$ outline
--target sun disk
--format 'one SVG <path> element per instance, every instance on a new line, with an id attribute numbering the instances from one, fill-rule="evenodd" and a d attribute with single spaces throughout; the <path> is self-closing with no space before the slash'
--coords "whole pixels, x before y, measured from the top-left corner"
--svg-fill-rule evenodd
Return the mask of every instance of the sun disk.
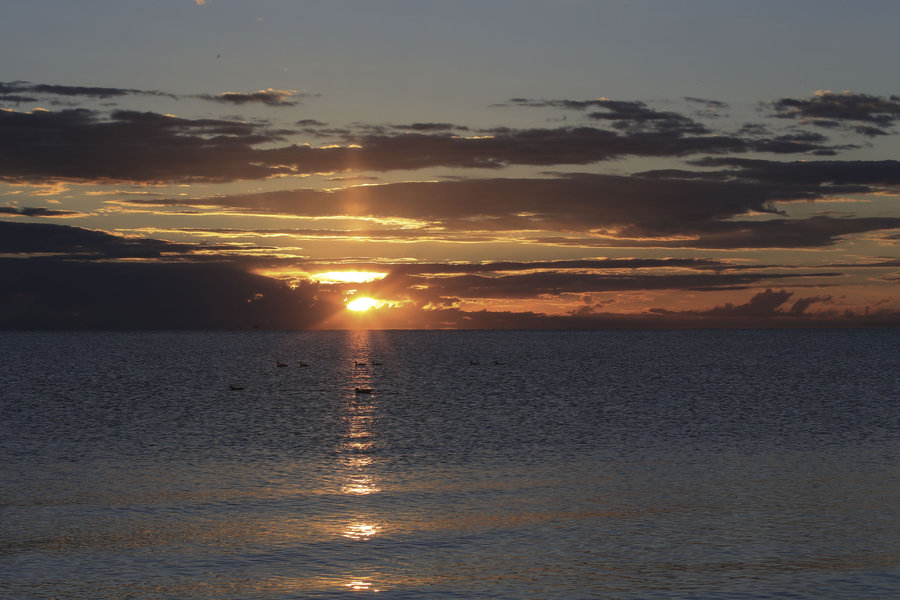
<path id="1" fill-rule="evenodd" d="M 362 312 L 376 307 L 380 304 L 377 300 L 367 297 L 359 297 L 347 303 L 347 309 L 358 312 Z"/>

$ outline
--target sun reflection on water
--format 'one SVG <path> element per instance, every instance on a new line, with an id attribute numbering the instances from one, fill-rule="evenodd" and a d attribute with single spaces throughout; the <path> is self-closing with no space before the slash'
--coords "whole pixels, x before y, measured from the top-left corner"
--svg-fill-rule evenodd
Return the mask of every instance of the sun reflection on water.
<path id="1" fill-rule="evenodd" d="M 356 540 L 367 540 L 372 538 L 380 532 L 382 528 L 380 525 L 376 525 L 359 522 L 355 522 L 346 527 L 342 534 L 346 538 Z"/>
<path id="2" fill-rule="evenodd" d="M 370 503 L 362 498 L 381 492 L 374 473 L 379 461 L 378 427 L 378 392 L 375 374 L 380 365 L 372 351 L 370 332 L 364 329 L 348 333 L 345 359 L 348 366 L 346 391 L 339 415 L 346 427 L 336 450 L 337 460 L 342 477 L 340 490 L 343 495 L 360 498 L 352 504 L 353 517 L 335 532 L 345 539 L 355 543 L 371 540 L 382 533 L 385 526 L 381 517 L 366 510 Z M 343 587 L 354 592 L 379 592 L 380 588 L 364 573 L 344 573 L 348 579 L 354 577 L 349 583 L 342 583 Z"/>
<path id="3" fill-rule="evenodd" d="M 364 474 L 352 475 L 341 487 L 341 493 L 348 495 L 367 495 L 377 493 L 382 490 L 376 485 L 372 476 Z"/>
<path id="4" fill-rule="evenodd" d="M 360 415 L 356 414 L 346 418 L 349 426 L 349 430 L 347 436 L 351 438 L 366 438 L 372 436 L 372 427 L 374 423 L 374 417 L 369 415 Z"/>
<path id="5" fill-rule="evenodd" d="M 364 454 L 362 455 L 357 455 L 341 456 L 341 463 L 347 467 L 356 468 L 361 468 L 374 464 L 374 457 Z"/>
<path id="6" fill-rule="evenodd" d="M 355 591 L 364 591 L 379 592 L 380 590 L 373 587 L 373 582 L 361 581 L 352 581 L 349 583 L 345 584 L 345 587 Z"/>
<path id="7" fill-rule="evenodd" d="M 360 442 L 359 440 L 354 442 L 346 442 L 341 446 L 345 449 L 354 452 L 366 452 L 370 450 L 375 446 L 373 441 Z"/>

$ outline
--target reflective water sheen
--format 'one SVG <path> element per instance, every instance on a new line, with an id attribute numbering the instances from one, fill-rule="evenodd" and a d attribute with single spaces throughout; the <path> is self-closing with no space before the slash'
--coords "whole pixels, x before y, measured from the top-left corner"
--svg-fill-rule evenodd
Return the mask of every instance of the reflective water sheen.
<path id="1" fill-rule="evenodd" d="M 184 599 L 389 598 L 631 599 L 644 598 L 890 598 L 900 589 L 900 331 L 138 333 L 0 333 L 0 597 L 14 599 Z"/>

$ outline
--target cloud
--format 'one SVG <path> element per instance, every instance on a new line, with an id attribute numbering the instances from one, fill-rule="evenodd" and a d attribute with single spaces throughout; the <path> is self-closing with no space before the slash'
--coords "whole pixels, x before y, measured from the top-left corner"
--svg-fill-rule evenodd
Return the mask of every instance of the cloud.
<path id="1" fill-rule="evenodd" d="M 87 109 L 70 109 L 59 111 L 34 111 L 30 112 L 0 111 L 0 154 L 5 158 L 0 164 L 0 178 L 10 181 L 51 181 L 60 179 L 78 181 L 230 181 L 240 179 L 259 179 L 290 171 L 285 167 L 255 163 L 253 145 L 278 139 L 278 135 L 268 133 L 258 126 L 238 121 L 207 119 L 191 120 L 149 112 L 115 111 L 106 119 Z"/>
<path id="2" fill-rule="evenodd" d="M 310 262 L 258 256 L 246 257 L 197 253 L 217 249 L 142 238 L 130 238 L 75 227 L 0 221 L 0 329 L 68 329 L 99 328 L 115 329 L 248 328 L 299 329 L 321 327 L 343 310 L 343 294 L 348 285 L 321 285 L 294 279 L 294 286 L 252 272 L 274 264 L 313 271 L 370 268 L 389 273 L 384 279 L 353 286 L 366 293 L 413 300 L 381 312 L 379 324 L 397 327 L 654 327 L 767 325 L 772 319 L 818 325 L 879 325 L 900 323 L 900 315 L 887 308 L 855 315 L 810 313 L 811 304 L 832 302 L 830 296 L 799 297 L 788 310 L 784 307 L 795 294 L 785 290 L 759 292 L 744 304 L 723 304 L 707 310 L 683 311 L 655 309 L 648 313 L 627 315 L 590 311 L 554 316 L 531 312 L 464 311 L 452 306 L 462 299 L 522 299 L 608 292 L 740 290 L 787 279 L 838 276 L 831 272 L 771 272 L 766 265 L 736 265 L 715 259 L 641 258 L 473 263 L 420 263 Z M 881 261 L 872 265 L 890 266 L 896 261 Z"/>
<path id="3" fill-rule="evenodd" d="M 731 167 L 735 169 L 716 172 L 708 172 L 691 174 L 685 171 L 681 176 L 711 179 L 731 179 L 735 177 L 753 181 L 793 185 L 869 186 L 876 185 L 895 186 L 900 184 L 900 161 L 892 160 L 868 161 L 796 161 L 786 162 L 728 157 L 707 157 L 690 163 L 701 167 Z M 858 191 L 863 192 L 874 191 L 868 187 L 859 187 Z M 652 171 L 641 175 L 651 177 L 656 176 Z M 658 175 L 665 177 L 672 174 L 663 172 Z"/>
<path id="4" fill-rule="evenodd" d="M 510 229 L 520 230 L 530 222 L 531 228 L 564 227 L 577 231 L 628 226 L 664 233 L 678 230 L 686 223 L 698 223 L 753 211 L 775 213 L 772 201 L 792 199 L 815 199 L 821 191 L 814 187 L 785 187 L 738 184 L 726 182 L 659 181 L 655 179 L 593 174 L 572 174 L 554 178 L 501 178 L 423 182 L 409 182 L 323 191 L 309 189 L 193 199 L 175 198 L 162 202 L 174 205 L 210 205 L 290 215 L 400 217 L 431 222 L 453 229 L 474 230 L 499 218 L 511 218 Z M 136 199 L 128 202 L 157 204 L 161 201 Z"/>
<path id="5" fill-rule="evenodd" d="M 577 307 L 581 297 L 635 293 L 651 297 L 683 290 L 699 293 L 745 289 L 757 294 L 742 304 L 710 299 L 707 310 L 658 312 L 640 317 L 645 324 L 667 318 L 678 323 L 822 319 L 839 304 L 838 283 L 863 281 L 859 268 L 880 265 L 867 285 L 883 285 L 891 266 L 885 258 L 827 258 L 834 264 L 811 267 L 754 264 L 748 257 L 789 256 L 788 252 L 746 255 L 747 263 L 701 257 L 707 251 L 820 249 L 865 236 L 852 250 L 876 254 L 900 234 L 900 217 L 883 209 L 900 185 L 900 161 L 822 159 L 857 146 L 831 143 L 828 137 L 886 135 L 900 117 L 900 98 L 824 93 L 807 100 L 783 98 L 750 125 L 716 115 L 727 104 L 695 97 L 682 98 L 683 111 L 623 100 L 512 100 L 507 105 L 579 112 L 571 126 L 474 128 L 444 120 L 333 125 L 290 112 L 307 94 L 270 88 L 248 93 L 176 95 L 127 88 L 0 83 L 0 101 L 32 97 L 86 103 L 142 95 L 199 99 L 231 107 L 278 107 L 282 122 L 228 118 L 196 118 L 113 108 L 20 111 L 0 108 L 0 181 L 60 187 L 59 201 L 90 201 L 92 192 L 79 184 L 202 184 L 136 198 L 119 191 L 110 209 L 153 208 L 171 227 L 130 229 L 129 236 L 43 223 L 22 223 L 29 218 L 79 216 L 113 220 L 106 210 L 87 215 L 59 207 L 0 206 L 0 254 L 17 258 L 4 269 L 41 264 L 47 277 L 74 263 L 87 281 L 132 276 L 123 261 L 158 263 L 160 271 L 143 271 L 158 284 L 180 272 L 212 277 L 214 263 L 241 284 L 222 293 L 252 299 L 257 292 L 287 305 L 298 298 L 280 290 L 281 281 L 255 279 L 265 271 L 295 282 L 326 263 L 288 257 L 300 253 L 316 255 L 328 247 L 357 248 L 361 257 L 334 259 L 334 266 L 363 265 L 390 274 L 365 288 L 386 297 L 408 298 L 411 309 L 394 313 L 411 323 L 548 324 L 562 321 L 537 313 L 457 310 L 460 299 L 492 305 Z M 604 254 L 589 248 L 614 248 L 610 255 L 634 254 L 629 258 L 468 263 L 387 263 L 363 255 L 394 243 L 387 255 L 398 256 L 398 246 L 435 249 L 435 242 L 490 243 L 510 254 L 566 256 Z M 253 188 L 278 191 L 233 193 L 241 187 L 204 184 L 292 177 L 319 173 L 309 181 L 334 188 L 277 189 L 275 180 Z M 329 218 L 298 228 L 253 229 L 235 216 Z M 840 207 L 847 212 L 807 216 L 815 210 L 796 204 L 877 195 L 878 202 Z M 176 210 L 217 213 L 216 227 L 176 228 Z M 619 318 L 592 304 L 566 322 L 596 326 Z M 178 244 L 152 238 L 176 234 L 178 239 L 215 238 L 220 244 Z M 789 286 L 827 288 L 833 295 L 796 296 Z M 307 298 L 344 293 L 344 287 L 323 285 Z M 643 163 L 670 167 L 628 174 Z M 73 297 L 74 313 L 89 310 Z M 113 282 L 100 286 L 113 295 Z M 376 186 L 351 184 L 384 180 Z"/>
<path id="6" fill-rule="evenodd" d="M 520 98 L 509 101 L 515 106 L 546 107 L 583 111 L 590 108 L 597 109 L 587 115 L 587 119 L 608 123 L 613 130 L 624 132 L 641 140 L 648 140 L 653 136 L 658 136 L 662 139 L 685 138 L 694 144 L 703 142 L 712 143 L 711 137 L 722 138 L 716 141 L 723 145 L 706 151 L 731 151 L 742 152 L 751 151 L 777 153 L 807 153 L 831 155 L 840 149 L 845 149 L 854 146 L 826 146 L 827 138 L 820 134 L 805 132 L 769 138 L 768 129 L 758 124 L 742 128 L 737 135 L 713 130 L 692 118 L 674 111 L 653 109 L 641 101 L 621 101 L 604 98 L 586 101 L 570 100 L 533 100 Z M 689 97 L 684 97 L 685 102 L 703 105 L 703 110 L 695 111 L 697 115 L 709 119 L 720 118 L 719 110 L 727 108 L 728 104 L 720 101 Z M 671 155 L 680 155 L 677 151 Z"/>
<path id="7" fill-rule="evenodd" d="M 582 238 L 558 238 L 544 237 L 534 240 L 544 243 L 590 247 L 623 246 L 638 247 L 710 249 L 739 249 L 770 248 L 793 249 L 824 247 L 834 244 L 847 235 L 900 228 L 900 218 L 890 217 L 848 217 L 838 218 L 818 216 L 805 219 L 780 219 L 749 221 L 711 221 L 682 229 L 678 237 L 669 239 L 650 237 L 660 233 L 636 227 L 620 231 L 619 239 L 606 237 L 598 239 Z"/>
<path id="8" fill-rule="evenodd" d="M 0 102 L 12 103 L 18 105 L 21 103 L 33 103 L 38 101 L 38 98 L 33 96 L 26 96 L 14 94 L 4 94 L 0 93 Z"/>
<path id="9" fill-rule="evenodd" d="M 464 126 L 459 126 L 449 123 L 421 123 L 420 122 L 403 125 L 392 125 L 391 128 L 396 130 L 421 132 L 458 130 L 459 131 L 469 131 L 469 128 Z"/>
<path id="10" fill-rule="evenodd" d="M 322 129 L 320 121 L 300 120 L 306 135 L 337 137 L 341 143 L 318 148 L 305 145 L 274 145 L 297 132 L 271 129 L 267 124 L 231 119 L 188 119 L 150 112 L 117 110 L 107 113 L 78 108 L 56 111 L 0 111 L 0 151 L 10 158 L 0 168 L 0 176 L 10 180 L 52 179 L 138 181 L 228 181 L 329 172 L 406 170 L 438 167 L 499 169 L 511 165 L 584 165 L 626 157 L 683 157 L 700 154 L 715 155 L 753 151 L 780 154 L 830 154 L 843 147 L 830 146 L 822 134 L 800 133 L 777 136 L 743 135 L 709 131 L 689 118 L 670 111 L 657 111 L 640 102 L 600 100 L 583 103 L 600 109 L 590 113 L 589 119 L 609 124 L 609 128 L 588 126 L 520 129 L 497 127 L 466 137 L 451 132 L 467 131 L 467 127 L 438 122 L 386 127 L 357 126 L 352 129 Z M 5 92 L 26 91 L 103 98 L 132 94 L 166 94 L 133 89 L 36 85 L 13 82 L 0 87 Z M 269 89 L 256 92 L 193 96 L 217 102 L 233 104 L 260 103 L 271 106 L 294 106 L 301 95 L 291 91 Z"/>
<path id="11" fill-rule="evenodd" d="M 614 129 L 635 133 L 649 131 L 664 132 L 678 136 L 686 134 L 708 134 L 709 130 L 689 117 L 670 111 L 658 111 L 639 101 L 622 101 L 603 98 L 585 101 L 573 100 L 536 100 L 517 98 L 510 100 L 511 105 L 530 107 L 548 107 L 583 111 L 589 109 L 598 109 L 586 115 L 589 119 L 609 122 Z M 707 103 L 711 101 L 700 101 Z"/>
<path id="12" fill-rule="evenodd" d="M 244 329 L 258 327 L 268 329 L 299 329 L 312 328 L 324 322 L 342 307 L 338 298 L 333 301 L 317 295 L 315 286 L 303 286 L 293 289 L 278 281 L 249 273 L 233 265 L 217 263 L 210 264 L 89 262 L 54 259 L 28 260 L 1 258 L 0 268 L 0 329 Z"/>
<path id="13" fill-rule="evenodd" d="M 194 246 L 143 238 L 125 238 L 104 232 L 62 225 L 0 221 L 0 254 L 14 255 L 53 254 L 63 254 L 72 257 L 89 259 L 132 258 L 160 258 L 167 254 L 178 254 L 193 251 Z"/>
<path id="14" fill-rule="evenodd" d="M 628 156 L 682 156 L 699 153 L 715 153 L 746 150 L 750 147 L 745 140 L 718 136 L 685 137 L 669 132 L 629 135 L 592 127 L 565 127 L 550 129 L 518 129 L 498 128 L 486 131 L 483 136 L 463 137 L 446 134 L 407 133 L 398 135 L 370 135 L 350 136 L 347 142 L 360 147 L 354 155 L 359 168 L 379 171 L 433 167 L 498 169 L 510 165 L 583 165 Z M 299 165 L 304 158 L 289 149 L 272 152 L 285 161 Z"/>
<path id="15" fill-rule="evenodd" d="M 729 108 L 729 104 L 725 102 L 716 100 L 699 98 L 695 97 L 686 96 L 683 100 L 693 103 L 701 104 L 711 109 L 722 109 Z"/>
<path id="16" fill-rule="evenodd" d="M 625 106 L 627 111 L 644 112 L 647 106 L 644 102 L 636 101 L 616 101 L 605 98 L 598 98 L 587 100 L 555 99 L 557 100 L 517 98 L 509 99 L 509 105 L 528 107 L 548 107 L 582 111 L 591 108 L 604 108 L 608 109 Z M 715 100 L 686 96 L 684 100 L 693 103 L 697 103 L 716 108 L 726 108 L 730 105 L 725 102 Z"/>
<path id="17" fill-rule="evenodd" d="M 0 214 L 13 215 L 31 217 L 71 217 L 82 216 L 82 213 L 68 210 L 59 210 L 42 207 L 21 207 L 23 208 L 4 206 L 0 206 Z M 1 231 L 3 226 L 0 226 Z"/>
<path id="18" fill-rule="evenodd" d="M 128 88 L 39 84 L 21 81 L 0 82 L 0 100 L 9 101 L 35 101 L 35 98 L 17 98 L 15 94 L 25 93 L 101 99 L 115 98 L 130 95 L 161 96 L 177 98 L 176 95 L 159 91 Z"/>
<path id="19" fill-rule="evenodd" d="M 795 315 L 803 315 L 812 304 L 819 303 L 826 303 L 831 301 L 832 297 L 828 295 L 818 296 L 801 298 L 797 299 L 790 309 L 790 314 Z"/>
<path id="20" fill-rule="evenodd" d="M 442 307 L 429 310 L 418 310 L 405 308 L 389 309 L 380 312 L 379 319 L 387 328 L 472 329 L 654 329 L 761 327 L 875 327 L 880 326 L 895 327 L 900 324 L 900 313 L 893 311 L 873 311 L 868 314 L 845 314 L 828 316 L 806 315 L 799 318 L 779 314 L 760 317 L 753 317 L 730 315 L 705 315 L 694 312 L 680 312 L 670 311 L 623 314 L 603 312 L 579 312 L 551 315 L 527 311 L 522 312 L 481 310 L 477 311 L 467 311 L 454 307 Z"/>
<path id="21" fill-rule="evenodd" d="M 545 270 L 555 271 L 568 270 L 675 269 L 706 270 L 741 269 L 745 267 L 707 258 L 623 258 L 619 259 L 593 259 L 538 261 L 497 261 L 482 263 L 423 263 L 390 265 L 390 271 L 396 274 L 419 275 L 423 274 L 488 273 Z"/>
<path id="22" fill-rule="evenodd" d="M 767 289 L 752 296 L 748 302 L 741 304 L 726 303 L 707 310 L 697 311 L 676 311 L 660 308 L 650 309 L 653 313 L 670 317 L 685 318 L 700 318 L 704 321 L 711 320 L 713 326 L 726 326 L 729 321 L 733 324 L 742 321 L 756 325 L 767 323 L 771 325 L 784 324 L 791 321 L 803 321 L 808 324 L 812 322 L 820 326 L 837 326 L 900 323 L 900 313 L 888 310 L 877 314 L 866 309 L 866 314 L 858 316 L 850 313 L 839 315 L 828 313 L 811 314 L 807 311 L 811 305 L 818 303 L 830 303 L 833 297 L 827 295 L 798 298 L 789 309 L 784 310 L 787 303 L 795 294 L 784 289 L 776 291 Z"/>
<path id="23" fill-rule="evenodd" d="M 413 290 L 415 294 L 430 301 L 448 297 L 476 299 L 527 298 L 603 292 L 676 290 L 707 291 L 711 290 L 740 289 L 763 282 L 788 278 L 837 276 L 837 273 L 800 273 L 784 274 L 762 273 L 684 274 L 614 275 L 549 271 L 537 273 L 487 276 L 474 274 L 438 277 L 409 277 L 401 282 L 403 288 Z M 368 288 L 377 291 L 398 289 L 398 277 L 391 275 L 383 279 L 369 284 Z"/>
<path id="24" fill-rule="evenodd" d="M 900 96 L 883 97 L 856 93 L 847 91 L 839 94 L 823 91 L 808 99 L 782 98 L 769 104 L 774 110 L 773 116 L 786 119 L 801 119 L 815 125 L 827 128 L 842 127 L 851 127 L 861 134 L 871 136 L 889 134 L 884 128 L 893 126 L 900 117 Z M 858 126 L 859 122 L 871 124 L 866 126 Z"/>
<path id="25" fill-rule="evenodd" d="M 729 302 L 722 306 L 718 306 L 712 309 L 698 313 L 713 316 L 765 317 L 783 314 L 779 309 L 793 294 L 784 290 L 773 292 L 770 288 L 754 296 L 745 304 L 735 306 Z"/>
<path id="26" fill-rule="evenodd" d="M 765 265 L 748 266 L 710 258 L 614 258 L 540 261 L 498 261 L 474 263 L 386 263 L 359 261 L 316 261 L 253 256 L 242 257 L 232 252 L 215 255 L 216 249 L 232 250 L 234 246 L 222 245 L 176 243 L 144 237 L 129 237 L 96 230 L 64 225 L 0 220 L 0 254 L 23 257 L 46 254 L 65 256 L 83 261 L 129 258 L 159 258 L 182 261 L 239 260 L 250 269 L 266 264 L 284 263 L 313 272 L 346 269 L 349 263 L 354 269 L 383 270 L 395 277 L 411 277 L 429 279 L 451 275 L 487 275 L 489 280 L 525 271 L 539 278 L 545 276 L 574 275 L 573 281 L 593 281 L 593 277 L 616 278 L 623 271 L 649 270 L 671 276 L 674 271 L 700 273 L 705 272 L 736 272 L 764 269 Z M 227 236 L 255 235 L 264 236 L 306 234 L 306 230 L 285 229 L 247 230 L 204 228 L 180 228 L 172 231 L 202 235 L 221 234 Z M 893 261 L 879 261 L 866 266 L 895 266 Z M 543 287 L 560 287 L 560 281 L 551 281 Z M 751 275 L 754 282 L 758 275 Z"/>
<path id="27" fill-rule="evenodd" d="M 644 102 L 630 101 L 621 101 L 603 100 L 597 106 L 603 110 L 589 113 L 589 119 L 610 121 L 615 129 L 630 131 L 641 131 L 650 130 L 670 132 L 678 135 L 691 134 L 706 134 L 710 132 L 706 127 L 687 117 L 671 111 L 661 111 L 650 109 Z"/>
<path id="28" fill-rule="evenodd" d="M 264 104 L 268 106 L 285 107 L 296 106 L 301 103 L 296 98 L 311 96 L 309 94 L 299 93 L 294 90 L 278 90 L 270 88 L 249 93 L 225 92 L 216 96 L 206 94 L 194 95 L 195 98 L 221 103 L 240 105 L 251 103 L 257 103 Z"/>
<path id="29" fill-rule="evenodd" d="M 324 124 L 311 118 L 299 121 L 306 135 L 340 138 L 341 144 L 317 148 L 305 145 L 274 146 L 294 132 L 273 130 L 265 124 L 223 119 L 187 119 L 154 113 L 117 110 L 108 114 L 82 109 L 22 113 L 7 109 L 0 114 L 0 151 L 12 158 L 0 168 L 0 176 L 10 180 L 60 179 L 180 182 L 261 179 L 281 175 L 349 171 L 383 171 L 431 168 L 501 168 L 513 165 L 585 165 L 627 157 L 682 157 L 751 152 L 828 155 L 853 146 L 833 146 L 822 133 L 800 132 L 772 136 L 763 127 L 745 128 L 737 133 L 713 131 L 689 117 L 673 111 L 655 109 L 642 102 L 599 99 L 584 101 L 515 99 L 512 104 L 588 111 L 587 119 L 605 127 L 586 126 L 518 129 L 497 126 L 468 137 L 452 133 L 468 131 L 467 127 L 444 122 L 427 122 L 389 126 L 324 129 Z M 829 119 L 857 117 L 878 126 L 894 122 L 900 101 L 860 95 L 824 95 L 803 102 L 785 98 L 775 104 L 777 116 L 792 117 L 809 113 L 830 115 Z M 72 86 L 9 82 L 0 84 L 0 97 L 21 99 L 23 93 L 102 99 L 131 95 L 162 95 L 179 98 L 173 94 L 129 88 Z M 192 97 L 234 105 L 253 103 L 282 107 L 294 107 L 305 94 L 271 88 L 248 93 L 200 94 Z M 718 101 L 689 98 L 690 102 L 718 108 Z"/>
<path id="30" fill-rule="evenodd" d="M 207 94 L 182 95 L 154 90 L 146 90 L 131 88 L 37 84 L 22 81 L 0 82 L 0 101 L 9 102 L 37 102 L 37 96 L 24 96 L 20 94 L 32 94 L 50 96 L 80 97 L 92 99 L 104 99 L 121 98 L 127 96 L 148 96 L 165 97 L 175 100 L 183 98 L 192 98 L 225 104 L 240 105 L 255 103 L 278 107 L 290 107 L 300 105 L 299 98 L 313 97 L 317 95 L 293 90 L 284 90 L 269 88 L 247 93 L 235 92 L 225 92 L 217 95 Z"/>
<path id="31" fill-rule="evenodd" d="M 497 169 L 511 165 L 584 165 L 631 156 L 658 157 L 677 157 L 701 154 L 718 154 L 755 151 L 780 154 L 801 153 L 834 153 L 837 149 L 824 143 L 824 138 L 815 134 L 761 138 L 712 133 L 694 136 L 692 127 L 672 121 L 652 119 L 646 116 L 629 121 L 632 125 L 615 130 L 589 126 L 517 129 L 500 127 L 485 130 L 479 135 L 468 137 L 446 133 L 412 131 L 399 134 L 345 132 L 343 142 L 355 150 L 339 158 L 346 161 L 351 157 L 358 170 L 384 171 L 401 169 L 406 170 L 432 167 Z M 310 172 L 303 164 L 318 153 L 311 149 L 291 147 L 272 150 L 270 161 L 295 165 L 302 172 Z M 333 164 L 333 168 L 339 168 L 345 164 Z"/>
<path id="32" fill-rule="evenodd" d="M 521 98 L 513 98 L 508 101 L 510 104 L 502 104 L 494 105 L 502 107 L 510 105 L 524 107 L 544 107 L 559 108 L 569 110 L 578 110 L 582 111 L 594 107 L 602 107 L 607 100 L 606 99 L 582 100 L 544 100 Z"/>
<path id="33" fill-rule="evenodd" d="M 815 200 L 837 194 L 865 191 L 869 188 L 832 186 L 822 187 L 813 182 L 722 181 L 654 176 L 617 176 L 580 173 L 561 175 L 555 178 L 499 178 L 399 183 L 348 188 L 332 191 L 306 189 L 215 197 L 123 200 L 130 205 L 213 206 L 245 213 L 292 215 L 310 217 L 335 217 L 339 216 L 410 219 L 429 228 L 391 231 L 366 230 L 358 235 L 451 237 L 460 233 L 507 232 L 528 237 L 538 243 L 593 246 L 677 247 L 691 248 L 816 247 L 832 244 L 843 235 L 900 227 L 900 219 L 892 217 L 838 218 L 821 216 L 804 219 L 789 219 L 773 206 L 776 201 Z M 743 221 L 728 220 L 752 213 L 783 217 L 778 219 Z M 540 232 L 568 232 L 568 236 L 540 235 Z"/>
<path id="34" fill-rule="evenodd" d="M 227 329 L 240 328 L 301 329 L 315 327 L 343 308 L 340 298 L 321 293 L 316 285 L 308 283 L 292 288 L 281 281 L 250 273 L 251 264 L 192 254 L 199 246 L 142 238 L 127 238 L 103 232 L 68 226 L 0 221 L 0 329 Z"/>

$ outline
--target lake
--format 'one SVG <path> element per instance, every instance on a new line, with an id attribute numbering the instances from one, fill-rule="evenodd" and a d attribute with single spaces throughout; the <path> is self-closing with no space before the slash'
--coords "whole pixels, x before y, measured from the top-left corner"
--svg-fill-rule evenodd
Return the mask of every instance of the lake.
<path id="1" fill-rule="evenodd" d="M 197 599 L 380 598 L 629 599 L 889 598 L 900 591 L 900 330 L 700 330 L 662 331 L 35 332 L 0 332 L 0 599 Z"/>

